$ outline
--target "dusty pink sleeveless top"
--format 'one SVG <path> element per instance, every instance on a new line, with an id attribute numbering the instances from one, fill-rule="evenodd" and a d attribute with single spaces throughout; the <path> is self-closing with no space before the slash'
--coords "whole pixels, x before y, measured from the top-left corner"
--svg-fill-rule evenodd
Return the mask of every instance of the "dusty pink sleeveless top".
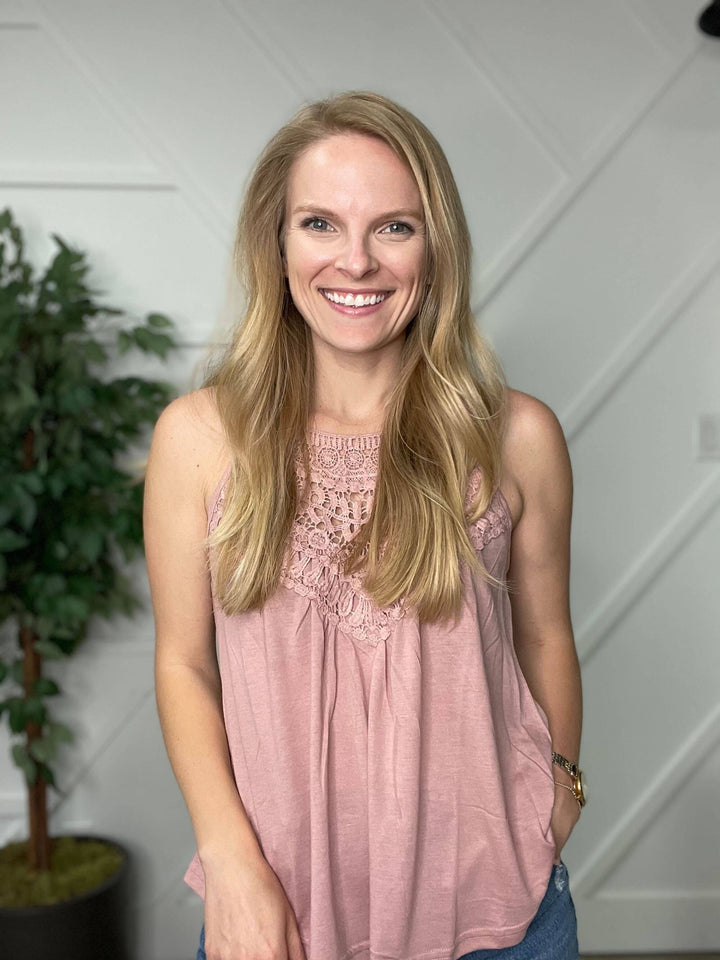
<path id="1" fill-rule="evenodd" d="M 263 854 L 277 875 L 294 910 L 308 960 L 453 960 L 476 949 L 509 947 L 521 940 L 543 897 L 556 858 L 550 825 L 554 796 L 550 738 L 546 715 L 531 695 L 514 653 L 509 597 L 462 566 L 466 600 L 456 628 L 419 622 L 398 602 L 380 610 L 364 595 L 360 578 L 347 578 L 328 558 L 340 541 L 352 537 L 371 508 L 381 434 L 350 436 L 310 432 L 311 503 L 297 517 L 278 588 L 264 608 L 228 618 L 213 598 L 226 730 L 237 787 Z M 506 577 L 512 524 L 506 500 L 498 489 L 484 515 L 467 529 L 486 568 L 499 579 Z M 213 496 L 208 531 L 220 522 L 228 466 Z M 204 873 L 196 854 L 184 878 L 191 888 L 204 897 Z M 467 506 L 478 487 L 479 468 L 469 476 Z M 297 461 L 298 483 L 303 477 L 302 463 Z"/>

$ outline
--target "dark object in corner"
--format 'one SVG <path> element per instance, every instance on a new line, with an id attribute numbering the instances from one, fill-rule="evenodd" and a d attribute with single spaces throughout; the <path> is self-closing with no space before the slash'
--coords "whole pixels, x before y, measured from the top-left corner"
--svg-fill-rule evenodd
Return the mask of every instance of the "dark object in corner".
<path id="1" fill-rule="evenodd" d="M 698 28 L 707 35 L 715 38 L 720 37 L 720 0 L 714 0 L 700 15 L 697 22 Z"/>
<path id="2" fill-rule="evenodd" d="M 88 837 L 77 839 L 99 840 L 118 851 L 122 857 L 120 868 L 98 887 L 72 899 L 47 905 L 21 908 L 0 907 L 0 941 L 3 957 L 16 960 L 131 960 L 131 935 L 128 922 L 130 901 L 129 864 L 128 851 L 115 841 L 104 838 Z"/>

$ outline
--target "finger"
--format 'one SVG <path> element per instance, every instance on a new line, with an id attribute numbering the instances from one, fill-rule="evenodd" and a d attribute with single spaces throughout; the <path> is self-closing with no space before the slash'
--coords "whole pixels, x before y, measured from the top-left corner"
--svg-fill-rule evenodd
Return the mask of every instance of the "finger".
<path id="1" fill-rule="evenodd" d="M 291 924 L 287 934 L 287 940 L 288 960 L 306 960 L 305 952 L 303 947 L 301 938 L 296 924 Z"/>

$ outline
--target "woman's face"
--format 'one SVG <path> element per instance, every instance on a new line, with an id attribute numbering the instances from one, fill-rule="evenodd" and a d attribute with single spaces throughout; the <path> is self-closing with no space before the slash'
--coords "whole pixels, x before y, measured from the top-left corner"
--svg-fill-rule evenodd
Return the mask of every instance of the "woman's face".
<path id="1" fill-rule="evenodd" d="M 351 133 L 334 135 L 309 147 L 293 164 L 288 181 L 286 209 L 284 263 L 292 300 L 311 329 L 315 347 L 323 345 L 339 351 L 359 353 L 379 349 L 402 336 L 406 327 L 418 311 L 425 287 L 425 228 L 419 191 L 411 172 L 386 143 L 374 137 Z"/>

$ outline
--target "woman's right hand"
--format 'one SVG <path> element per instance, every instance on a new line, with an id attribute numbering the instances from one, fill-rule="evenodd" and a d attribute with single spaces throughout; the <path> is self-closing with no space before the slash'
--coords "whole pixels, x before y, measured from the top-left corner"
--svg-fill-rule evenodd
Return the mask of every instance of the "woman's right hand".
<path id="1" fill-rule="evenodd" d="M 224 858 L 211 864 L 203 864 L 206 882 L 205 899 L 205 949 L 207 960 L 307 960 L 293 909 L 277 876 L 264 857 L 259 856 L 238 866 L 238 858 Z"/>

